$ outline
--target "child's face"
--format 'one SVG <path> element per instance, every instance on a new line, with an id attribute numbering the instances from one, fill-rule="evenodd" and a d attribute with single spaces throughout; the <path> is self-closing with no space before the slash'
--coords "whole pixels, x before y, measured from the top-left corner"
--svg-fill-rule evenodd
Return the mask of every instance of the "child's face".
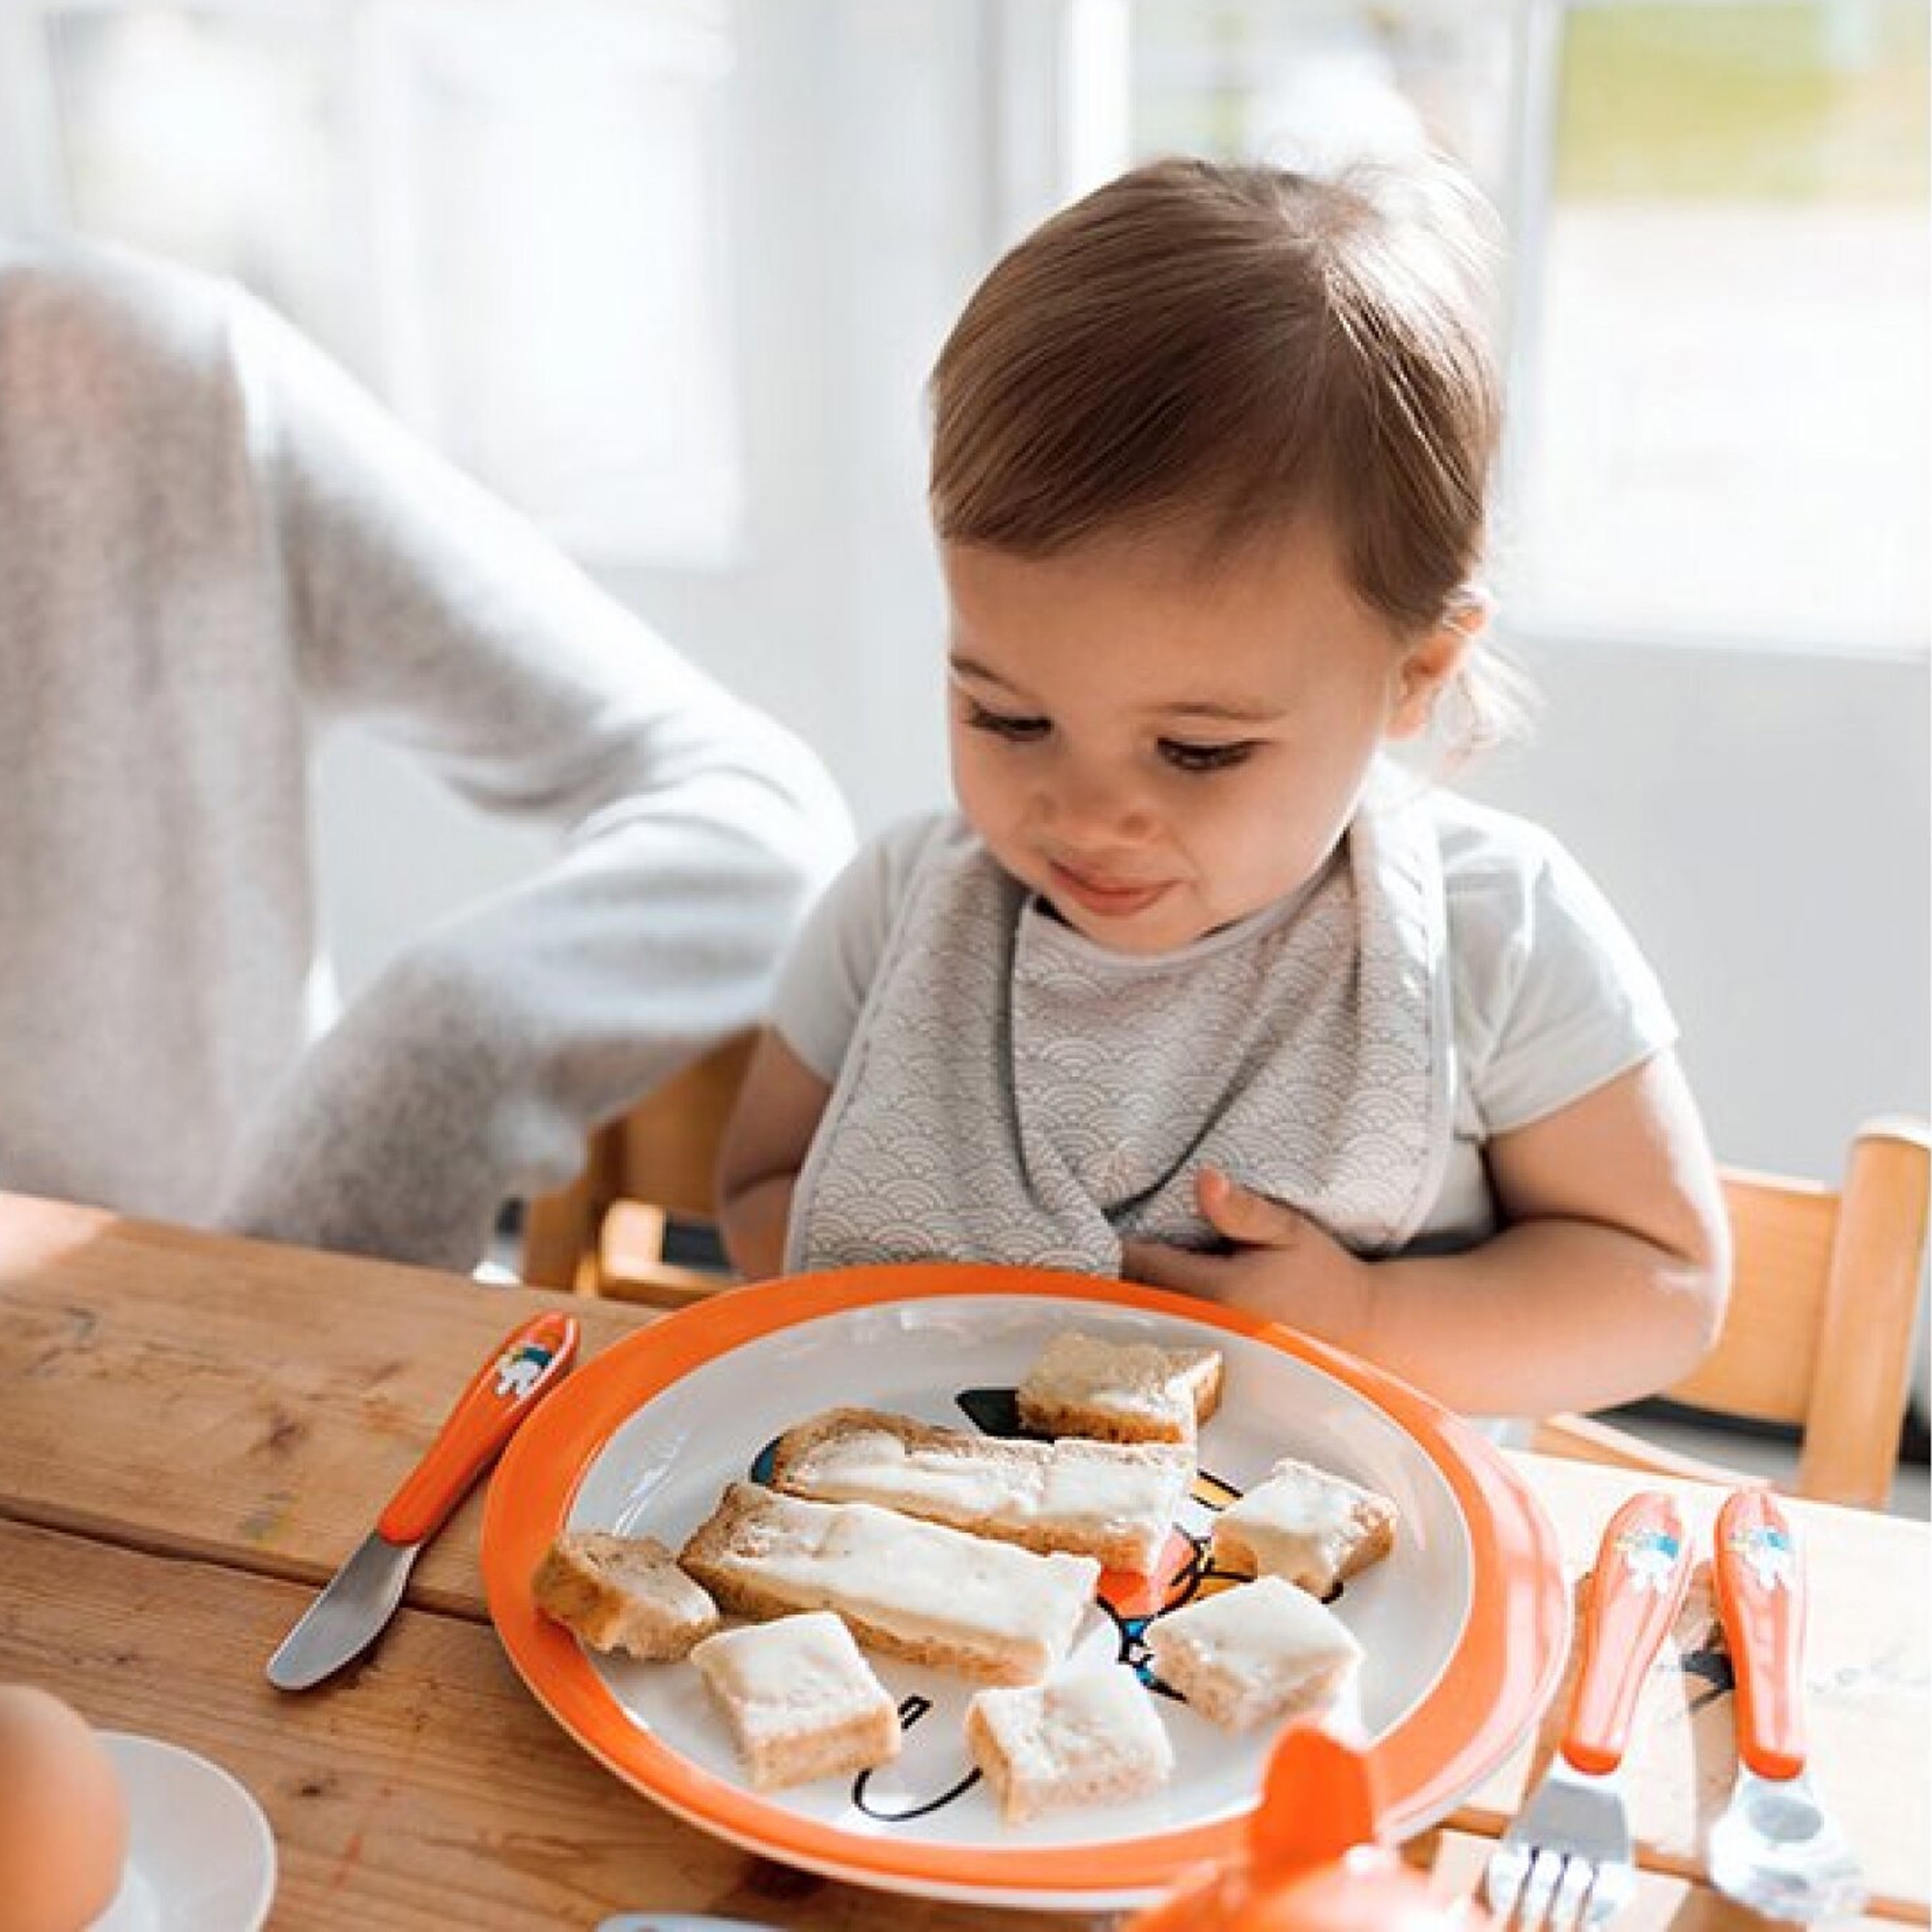
<path id="1" fill-rule="evenodd" d="M 1420 730 L 1462 645 L 1448 631 L 1405 648 L 1388 622 L 1353 596 L 1327 532 L 1310 525 L 1208 575 L 1186 567 L 1172 549 L 1107 542 L 1039 560 L 960 544 L 941 545 L 952 613 L 951 742 L 954 784 L 961 810 L 999 862 L 1082 933 L 1110 950 L 1148 954 L 1173 950 L 1270 904 L 1311 879 L 1337 843 L 1381 741 Z"/>

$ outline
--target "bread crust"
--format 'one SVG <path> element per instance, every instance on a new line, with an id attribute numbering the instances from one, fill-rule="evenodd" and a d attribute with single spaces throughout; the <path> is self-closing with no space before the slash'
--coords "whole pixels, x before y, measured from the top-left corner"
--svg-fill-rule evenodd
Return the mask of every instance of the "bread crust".
<path id="1" fill-rule="evenodd" d="M 655 1538 L 625 1538 L 603 1532 L 564 1532 L 548 1548 L 532 1577 L 532 1592 L 538 1608 L 600 1651 L 621 1650 L 647 1662 L 670 1662 L 684 1657 L 695 1644 L 720 1628 L 719 1608 L 696 1582 L 682 1573 L 669 1549 Z"/>

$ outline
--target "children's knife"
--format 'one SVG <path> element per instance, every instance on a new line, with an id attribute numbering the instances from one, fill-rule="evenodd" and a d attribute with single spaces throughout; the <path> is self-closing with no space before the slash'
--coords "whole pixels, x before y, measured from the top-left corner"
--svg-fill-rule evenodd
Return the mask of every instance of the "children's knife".
<path id="1" fill-rule="evenodd" d="M 377 1524 L 290 1633 L 267 1664 L 269 1682 L 285 1691 L 309 1689 L 351 1662 L 373 1642 L 399 1605 L 411 1568 L 422 1545 L 439 1529 L 525 1419 L 567 1372 L 577 1353 L 581 1324 L 571 1316 L 547 1312 L 510 1333 L 467 1386 L 426 1455 L 390 1500 Z"/>

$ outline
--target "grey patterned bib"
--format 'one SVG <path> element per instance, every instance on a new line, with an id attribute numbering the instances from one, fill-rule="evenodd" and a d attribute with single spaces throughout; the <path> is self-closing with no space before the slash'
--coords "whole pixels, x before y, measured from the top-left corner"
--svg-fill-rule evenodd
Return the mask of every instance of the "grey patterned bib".
<path id="1" fill-rule="evenodd" d="M 1147 957 L 1111 952 L 1076 932 L 1014 882 L 957 820 L 934 834 L 919 861 L 795 1194 L 788 1257 L 792 1270 L 887 1261 L 977 1260 L 1116 1274 L 1123 1238 L 1151 1238 L 1201 1249 L 1216 1238 L 1194 1206 L 1194 1177 L 1205 1164 L 1307 1213 L 1359 1253 L 1398 1251 L 1423 1223 L 1439 1188 L 1450 1143 L 1451 1032 L 1440 859 L 1431 816 L 1412 786 L 1397 779 L 1372 788 L 1334 860 L 1302 894 L 1174 952 Z"/>

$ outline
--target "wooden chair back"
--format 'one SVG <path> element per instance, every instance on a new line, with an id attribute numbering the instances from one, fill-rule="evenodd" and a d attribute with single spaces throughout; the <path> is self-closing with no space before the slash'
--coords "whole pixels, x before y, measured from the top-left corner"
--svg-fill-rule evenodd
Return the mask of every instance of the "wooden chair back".
<path id="1" fill-rule="evenodd" d="M 664 1259 L 665 1234 L 671 1218 L 709 1222 L 715 1214 L 714 1174 L 720 1142 L 757 1039 L 749 1029 L 733 1036 L 654 1090 L 626 1114 L 592 1134 L 583 1170 L 570 1187 L 527 1205 L 522 1275 L 528 1283 L 670 1306 L 728 1285 L 728 1278 L 670 1264 Z"/>
<path id="2" fill-rule="evenodd" d="M 1727 1169 L 1723 1185 L 1734 1237 L 1733 1290 L 1724 1328 L 1716 1349 L 1691 1376 L 1665 1393 L 1671 1400 L 1715 1413 L 1796 1426 L 1802 1434 L 1796 1492 L 1811 1499 L 1879 1508 L 1889 1499 L 1910 1382 L 1911 1356 L 1925 1247 L 1932 1161 L 1925 1123 L 1882 1121 L 1862 1128 L 1853 1142 L 1841 1188 Z M 1737 1483 L 1738 1473 L 1667 1453 L 1594 1418 L 1556 1415 L 1537 1425 L 1533 1447 L 1662 1473 Z"/>

